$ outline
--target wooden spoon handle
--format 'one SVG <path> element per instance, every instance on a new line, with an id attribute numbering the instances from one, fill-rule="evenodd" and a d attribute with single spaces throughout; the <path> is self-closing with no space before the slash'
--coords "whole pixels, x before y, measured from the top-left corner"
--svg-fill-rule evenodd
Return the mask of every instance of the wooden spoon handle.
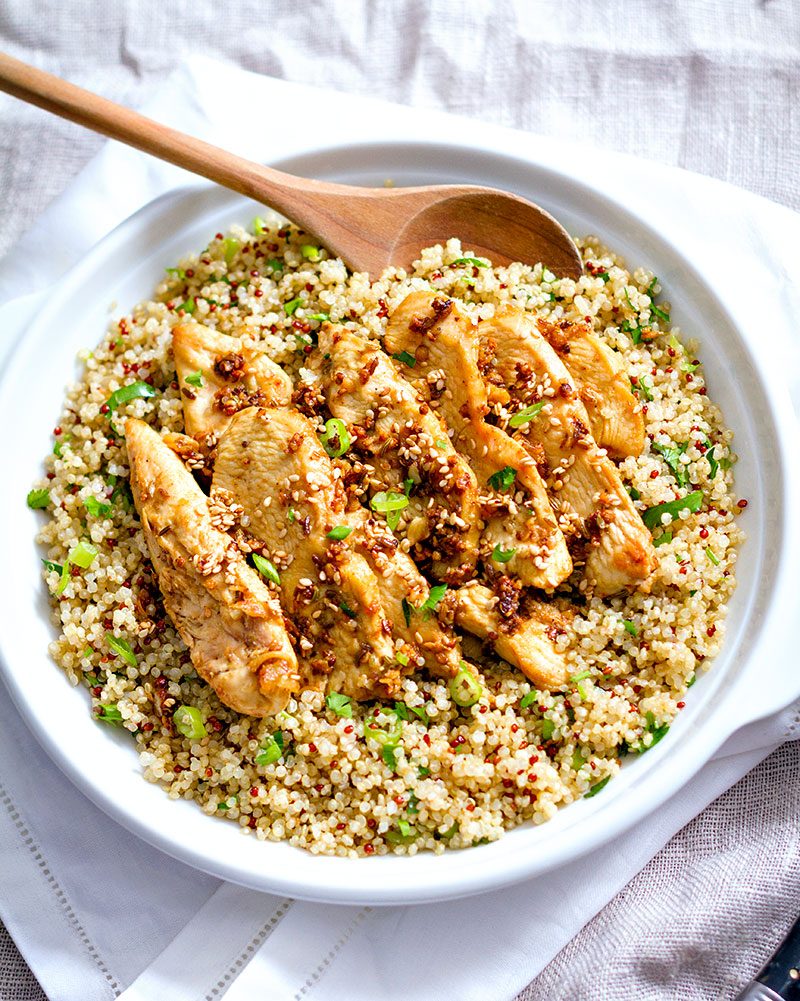
<path id="1" fill-rule="evenodd" d="M 261 202 L 268 201 L 271 206 L 289 217 L 297 218 L 295 197 L 304 202 L 300 189 L 330 189 L 334 186 L 295 177 L 252 162 L 156 122 L 140 114 L 0 52 L 0 90 L 109 137 L 146 152 Z"/>

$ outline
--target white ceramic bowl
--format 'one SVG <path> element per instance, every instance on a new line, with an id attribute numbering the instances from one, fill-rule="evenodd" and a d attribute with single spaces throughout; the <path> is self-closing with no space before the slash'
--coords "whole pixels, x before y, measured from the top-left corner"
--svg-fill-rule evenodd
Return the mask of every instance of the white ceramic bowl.
<path id="1" fill-rule="evenodd" d="M 399 184 L 459 181 L 487 184 L 515 191 L 543 205 L 574 233 L 597 233 L 632 261 L 652 267 L 666 286 L 676 322 L 700 340 L 711 394 L 735 432 L 737 490 L 751 501 L 742 523 L 748 535 L 738 565 L 738 588 L 731 604 L 725 646 L 710 672 L 695 685 L 668 736 L 654 750 L 630 762 L 600 796 L 572 804 L 544 827 L 522 826 L 493 844 L 445 854 L 353 860 L 313 856 L 284 844 L 263 843 L 241 834 L 237 826 L 206 816 L 193 803 L 170 800 L 162 789 L 144 782 L 130 737 L 92 722 L 87 691 L 71 687 L 46 652 L 53 635 L 34 537 L 42 516 L 25 509 L 24 498 L 52 442 L 51 430 L 79 348 L 94 346 L 105 330 L 112 301 L 124 309 L 149 297 L 164 268 L 233 222 L 249 223 L 259 207 L 219 188 L 200 187 L 169 193 L 135 214 L 96 246 L 47 296 L 8 362 L 0 382 L 0 426 L 7 432 L 0 520 L 5 581 L 0 609 L 0 656 L 4 678 L 21 713 L 53 759 L 82 791 L 117 821 L 166 852 L 214 875 L 260 889 L 302 898 L 347 903 L 387 903 L 439 900 L 495 888 L 547 871 L 599 846 L 655 809 L 685 784 L 734 730 L 789 703 L 800 694 L 800 682 L 785 653 L 797 625 L 792 621 L 798 540 L 790 499 L 799 496 L 789 448 L 795 420 L 787 395 L 768 378 L 752 334 L 736 322 L 735 304 L 723 305 L 682 250 L 667 243 L 646 222 L 597 191 L 531 161 L 463 147 L 403 143 L 328 149 L 277 165 L 302 175 L 376 185 L 390 176 Z"/>

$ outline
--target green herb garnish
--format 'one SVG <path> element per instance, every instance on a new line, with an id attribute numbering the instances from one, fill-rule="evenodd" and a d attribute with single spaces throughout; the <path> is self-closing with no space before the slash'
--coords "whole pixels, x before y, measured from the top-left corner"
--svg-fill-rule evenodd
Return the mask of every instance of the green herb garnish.
<path id="1" fill-rule="evenodd" d="M 452 261 L 450 266 L 465 265 L 470 265 L 481 268 L 486 268 L 490 266 L 487 261 L 471 256 L 465 256 Z"/>
<path id="2" fill-rule="evenodd" d="M 647 385 L 644 376 L 635 382 L 631 381 L 631 387 L 634 393 L 643 399 L 649 402 L 653 401 L 654 397 L 652 393 L 652 387 Z"/>
<path id="3" fill-rule="evenodd" d="M 32 489 L 27 495 L 26 501 L 29 508 L 34 509 L 42 509 L 47 507 L 50 502 L 50 493 L 48 489 Z"/>
<path id="4" fill-rule="evenodd" d="M 262 742 L 254 760 L 256 765 L 263 766 L 275 763 L 282 758 L 284 751 L 284 736 L 282 731 L 277 731 L 271 736 L 267 736 Z"/>
<path id="5" fill-rule="evenodd" d="M 449 683 L 448 687 L 452 700 L 461 707 L 467 708 L 476 704 L 484 693 L 483 687 L 463 661 L 461 661 L 459 670 Z"/>
<path id="6" fill-rule="evenodd" d="M 188 739 L 197 740 L 201 739 L 207 735 L 207 731 L 200 711 L 194 706 L 181 705 L 175 712 L 173 716 L 173 721 L 179 733 Z"/>
<path id="7" fill-rule="evenodd" d="M 255 567 L 264 578 L 278 586 L 280 583 L 280 576 L 278 571 L 274 564 L 268 559 L 254 552 L 252 555 Z"/>
<path id="8" fill-rule="evenodd" d="M 326 696 L 325 702 L 327 707 L 338 716 L 344 718 L 352 718 L 353 711 L 352 707 L 351 700 L 348 696 L 338 693 L 333 692 Z"/>
<path id="9" fill-rule="evenodd" d="M 671 542 L 673 538 L 673 533 L 669 530 L 665 531 L 659 536 L 653 540 L 653 544 L 656 548 L 664 544 Z"/>
<path id="10" fill-rule="evenodd" d="M 641 514 L 645 525 L 652 530 L 661 523 L 661 519 L 664 514 L 668 514 L 675 518 L 684 510 L 694 513 L 700 509 L 703 499 L 703 491 L 694 491 L 681 498 L 650 507 Z"/>
<path id="11" fill-rule="evenodd" d="M 137 667 L 138 663 L 137 658 L 130 645 L 125 639 L 116 637 L 112 633 L 108 632 L 106 638 L 109 648 L 120 658 L 132 667 Z"/>
<path id="12" fill-rule="evenodd" d="M 718 566 L 721 564 L 719 559 L 710 547 L 706 547 L 706 555 L 713 565 Z"/>
<path id="13" fill-rule="evenodd" d="M 333 458 L 339 457 L 345 454 L 352 443 L 352 439 L 344 422 L 336 418 L 332 418 L 326 421 L 325 429 L 320 438 L 322 444 L 327 454 Z"/>
<path id="14" fill-rule="evenodd" d="M 320 260 L 320 248 L 313 245 L 307 244 L 300 247 L 302 257 L 311 262 L 316 262 Z"/>
<path id="15" fill-rule="evenodd" d="M 150 398 L 156 395 L 156 391 L 152 386 L 145 382 L 140 380 L 124 386 L 112 393 L 106 401 L 110 413 L 120 406 L 137 399 L 143 399 Z"/>
<path id="16" fill-rule="evenodd" d="M 97 720 L 113 725 L 122 725 L 123 719 L 119 710 L 117 704 L 112 704 L 100 703 L 95 709 L 94 715 Z"/>
<path id="17" fill-rule="evenodd" d="M 536 702 L 538 698 L 538 691 L 534 689 L 526 693 L 521 699 L 519 703 L 520 708 L 524 709 L 527 708 Z"/>
<path id="18" fill-rule="evenodd" d="M 241 242 L 237 239 L 229 237 L 223 241 L 224 258 L 226 265 L 230 265 L 242 246 Z"/>
<path id="19" fill-rule="evenodd" d="M 516 428 L 520 427 L 534 419 L 540 413 L 547 401 L 542 400 L 527 407 L 513 415 L 509 420 L 509 426 Z"/>
<path id="20" fill-rule="evenodd" d="M 412 368 L 416 366 L 416 359 L 414 355 L 409 352 L 404 350 L 404 351 L 392 355 L 393 358 Z"/>
<path id="21" fill-rule="evenodd" d="M 347 538 L 351 534 L 353 530 L 350 526 L 343 525 L 336 526 L 327 533 L 327 537 L 337 541 L 341 541 Z"/>
<path id="22" fill-rule="evenodd" d="M 666 445 L 658 443 L 653 443 L 652 447 L 654 451 L 662 455 L 666 464 L 673 474 L 679 486 L 684 488 L 688 483 L 688 474 L 686 466 L 680 462 L 680 458 L 686 451 L 689 444 L 685 442 L 672 445 Z"/>
<path id="23" fill-rule="evenodd" d="M 607 785 L 611 778 L 611 776 L 609 775 L 591 786 L 589 791 L 585 794 L 584 798 L 591 798 L 599 793 Z"/>
<path id="24" fill-rule="evenodd" d="M 188 384 L 197 388 L 201 388 L 204 384 L 204 379 L 202 370 L 197 370 L 199 371 L 190 374 L 185 377 L 184 381 Z"/>
<path id="25" fill-rule="evenodd" d="M 292 316 L 302 304 L 302 300 L 299 296 L 284 304 L 284 311 L 287 316 Z"/>
<path id="26" fill-rule="evenodd" d="M 512 467 L 506 466 L 491 475 L 488 479 L 489 485 L 495 490 L 503 492 L 509 490 L 513 485 L 516 479 L 517 471 Z"/>
<path id="27" fill-rule="evenodd" d="M 84 507 L 89 514 L 94 517 L 107 517 L 111 511 L 111 504 L 100 502 L 95 496 L 88 496 L 83 501 Z"/>
<path id="28" fill-rule="evenodd" d="M 638 636 L 638 629 L 632 621 L 627 619 L 623 619 L 622 623 L 625 629 L 630 635 L 634 637 Z"/>
<path id="29" fill-rule="evenodd" d="M 491 559 L 496 562 L 503 564 L 507 563 L 512 559 L 516 552 L 516 548 L 504 550 L 500 544 L 499 544 L 494 547 L 491 555 Z"/>

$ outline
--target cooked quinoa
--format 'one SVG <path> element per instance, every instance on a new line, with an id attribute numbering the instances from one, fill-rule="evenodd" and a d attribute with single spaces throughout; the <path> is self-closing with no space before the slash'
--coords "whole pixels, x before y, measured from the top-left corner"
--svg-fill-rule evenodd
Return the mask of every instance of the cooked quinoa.
<path id="1" fill-rule="evenodd" d="M 376 280 L 349 271 L 296 228 L 255 222 L 256 236 L 236 226 L 169 270 L 152 298 L 111 324 L 99 347 L 81 352 L 82 376 L 69 390 L 33 506 L 47 508 L 39 541 L 47 548 L 44 574 L 58 631 L 50 652 L 74 684 L 86 684 L 97 724 L 123 726 L 135 740 L 146 779 L 161 784 L 172 798 L 194 799 L 206 813 L 226 818 L 260 839 L 285 840 L 316 853 L 351 855 L 440 851 L 491 841 L 524 821 L 545 822 L 563 805 L 601 790 L 627 753 L 642 753 L 665 734 L 697 674 L 719 650 L 741 534 L 734 517 L 747 504 L 734 498 L 732 436 L 709 397 L 696 347 L 669 328 L 669 308 L 656 277 L 643 267 L 632 270 L 593 236 L 578 241 L 587 269 L 581 280 L 558 279 L 540 266 L 489 267 L 454 240 L 425 250 L 411 272 L 391 268 Z M 458 299 L 473 316 L 490 317 L 498 304 L 511 303 L 548 320 L 588 320 L 611 347 L 621 352 L 645 414 L 647 441 L 644 453 L 619 464 L 623 479 L 640 512 L 693 491 L 703 491 L 702 509 L 664 516 L 653 530 L 659 563 L 649 591 L 588 600 L 577 592 L 575 578 L 560 587 L 554 600 L 575 603 L 572 635 L 565 651 L 572 677 L 565 692 L 537 692 L 518 670 L 488 659 L 477 642 L 464 638 L 464 654 L 481 660 L 484 693 L 469 709 L 454 704 L 446 683 L 415 675 L 402 681 L 402 699 L 377 720 L 401 732 L 393 755 L 363 732 L 380 707 L 305 692 L 276 717 L 257 719 L 228 710 L 194 671 L 186 647 L 164 612 L 142 532 L 130 498 L 125 443 L 117 429 L 127 415 L 141 418 L 162 431 L 183 431 L 181 397 L 171 354 L 171 327 L 188 315 L 225 333 L 237 333 L 247 319 L 264 351 L 296 377 L 324 319 L 359 328 L 380 339 L 388 314 L 411 291 L 430 288 Z M 194 707 L 205 737 L 182 737 L 172 717 L 179 706 Z M 138 380 L 150 384 L 156 393 L 121 402 L 114 392 Z"/>

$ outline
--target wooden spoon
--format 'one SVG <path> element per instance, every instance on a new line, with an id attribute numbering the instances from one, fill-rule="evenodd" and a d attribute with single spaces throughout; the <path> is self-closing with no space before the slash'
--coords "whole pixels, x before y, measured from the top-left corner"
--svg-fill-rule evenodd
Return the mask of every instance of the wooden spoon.
<path id="1" fill-rule="evenodd" d="M 519 261 L 531 264 L 542 262 L 556 274 L 577 279 L 583 271 L 579 251 L 563 227 L 543 209 L 515 195 L 482 186 L 446 185 L 402 188 L 367 188 L 300 178 L 254 163 L 170 128 L 0 52 L 0 90 L 216 182 L 277 210 L 320 240 L 352 269 L 377 275 L 389 264 L 408 268 L 423 248 L 456 236 L 475 254 L 489 258 L 496 265 Z"/>

